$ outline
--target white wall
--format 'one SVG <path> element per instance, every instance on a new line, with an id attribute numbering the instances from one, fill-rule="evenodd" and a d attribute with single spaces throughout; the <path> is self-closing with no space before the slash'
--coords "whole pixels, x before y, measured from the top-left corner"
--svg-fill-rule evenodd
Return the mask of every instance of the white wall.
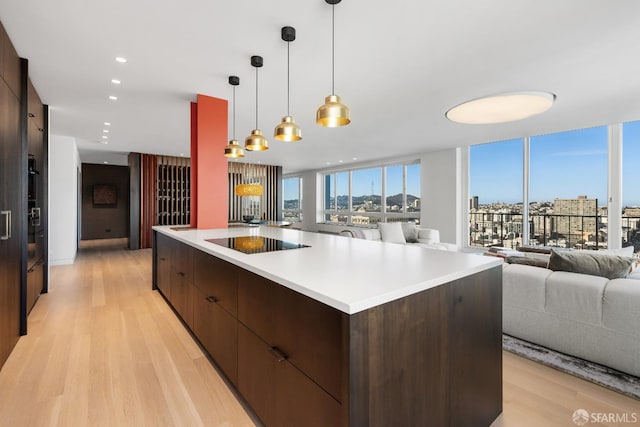
<path id="1" fill-rule="evenodd" d="M 75 260 L 77 249 L 77 178 L 80 165 L 80 161 L 77 146 L 74 138 L 54 135 L 50 135 L 49 148 L 49 265 L 55 265 L 72 264 Z"/>
<path id="2" fill-rule="evenodd" d="M 315 232 L 318 231 L 318 226 L 317 222 L 321 220 L 320 215 L 322 204 L 318 204 L 319 197 L 322 198 L 322 183 L 316 171 L 307 171 L 302 174 L 303 184 L 303 193 L 302 212 L 303 210 L 302 230 Z"/>
<path id="3" fill-rule="evenodd" d="M 440 240 L 449 243 L 454 243 L 461 247 L 462 239 L 460 234 L 461 208 L 460 204 L 462 187 L 461 176 L 461 148 L 455 148 L 446 150 L 424 153 L 421 158 L 421 226 L 440 230 Z"/>

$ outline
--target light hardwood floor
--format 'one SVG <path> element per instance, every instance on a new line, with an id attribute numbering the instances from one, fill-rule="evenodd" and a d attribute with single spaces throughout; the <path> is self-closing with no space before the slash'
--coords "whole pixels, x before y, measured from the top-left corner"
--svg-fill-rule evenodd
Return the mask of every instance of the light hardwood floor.
<path id="1" fill-rule="evenodd" d="M 29 318 L 29 335 L 22 338 L 0 373 L 0 426 L 181 426 L 254 426 L 254 422 L 158 293 L 151 290 L 151 250 L 125 251 L 126 240 L 84 242 L 74 265 L 51 267 L 50 293 L 41 297 Z M 508 353 L 504 353 L 504 413 L 492 427 L 562 427 L 575 425 L 571 419 L 573 412 L 581 408 L 591 412 L 640 414 L 640 402 Z M 630 424 L 604 423 L 609 426 Z"/>

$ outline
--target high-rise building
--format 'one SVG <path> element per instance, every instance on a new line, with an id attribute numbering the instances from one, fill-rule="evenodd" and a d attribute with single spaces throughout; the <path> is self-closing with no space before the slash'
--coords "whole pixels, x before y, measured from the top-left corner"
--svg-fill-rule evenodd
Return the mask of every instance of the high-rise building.
<path id="1" fill-rule="evenodd" d="M 596 219 L 598 211 L 598 204 L 597 199 L 589 199 L 586 195 L 582 195 L 575 199 L 555 199 L 553 211 L 555 218 L 555 231 L 573 243 L 579 240 L 586 240 L 597 238 L 598 231 Z"/>
<path id="2" fill-rule="evenodd" d="M 477 196 L 473 196 L 470 200 L 470 209 L 473 210 L 477 210 L 479 206 L 479 197 Z"/>

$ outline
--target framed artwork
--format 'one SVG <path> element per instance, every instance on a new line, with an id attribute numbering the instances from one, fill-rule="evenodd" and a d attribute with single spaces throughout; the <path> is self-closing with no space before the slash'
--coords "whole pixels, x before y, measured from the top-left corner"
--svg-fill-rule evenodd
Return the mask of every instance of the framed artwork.
<path id="1" fill-rule="evenodd" d="M 103 184 L 93 185 L 93 207 L 109 208 L 113 208 L 117 207 L 117 187 L 114 185 Z"/>

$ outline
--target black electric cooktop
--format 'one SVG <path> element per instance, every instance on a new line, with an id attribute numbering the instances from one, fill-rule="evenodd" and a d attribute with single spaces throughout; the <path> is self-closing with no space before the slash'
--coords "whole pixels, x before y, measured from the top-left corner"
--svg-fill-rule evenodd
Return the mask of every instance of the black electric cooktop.
<path id="1" fill-rule="evenodd" d="M 237 237 L 207 239 L 206 241 L 216 244 L 248 254 L 261 253 L 310 247 L 307 245 L 260 236 L 239 236 Z"/>

